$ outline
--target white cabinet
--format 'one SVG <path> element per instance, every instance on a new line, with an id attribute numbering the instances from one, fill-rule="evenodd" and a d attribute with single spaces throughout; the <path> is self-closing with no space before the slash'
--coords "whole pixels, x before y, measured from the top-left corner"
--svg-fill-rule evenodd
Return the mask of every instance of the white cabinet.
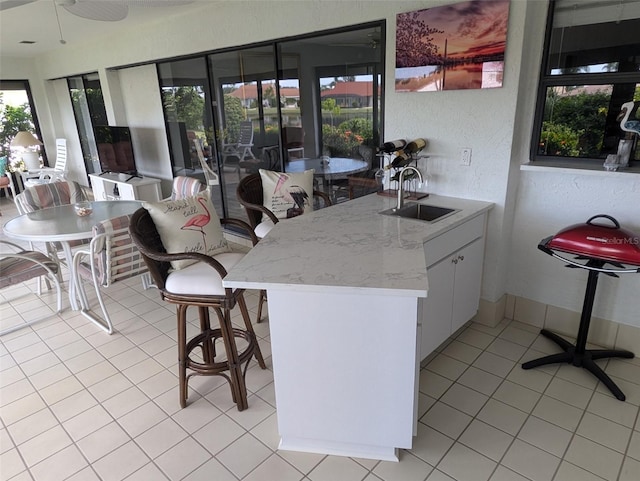
<path id="1" fill-rule="evenodd" d="M 160 179 L 145 177 L 133 177 L 123 174 L 118 174 L 108 173 L 103 175 L 91 174 L 89 175 L 95 200 L 138 200 L 155 202 L 161 199 Z"/>
<path id="2" fill-rule="evenodd" d="M 479 305 L 484 249 L 484 237 L 485 215 L 481 215 L 425 243 L 424 246 L 429 286 L 427 298 L 421 300 L 421 359 L 423 359 L 476 314 Z"/>

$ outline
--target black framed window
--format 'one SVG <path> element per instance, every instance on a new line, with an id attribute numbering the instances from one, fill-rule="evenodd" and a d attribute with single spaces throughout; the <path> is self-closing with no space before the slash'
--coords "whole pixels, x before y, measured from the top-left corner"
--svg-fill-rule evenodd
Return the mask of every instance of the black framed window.
<path id="1" fill-rule="evenodd" d="M 636 134 L 625 132 L 620 127 L 620 115 L 626 102 L 640 102 L 640 1 L 598 0 L 556 0 L 550 2 L 550 7 L 538 95 L 535 126 L 532 138 L 531 160 L 589 160 L 600 163 L 610 154 L 616 154 L 621 140 L 630 138 L 634 143 L 630 160 L 640 160 L 640 144 Z"/>
<path id="2" fill-rule="evenodd" d="M 98 156 L 98 152 L 93 131 L 93 127 L 101 125 L 109 125 L 98 73 L 93 73 L 67 78 L 67 82 L 79 136 L 84 163 L 88 174 L 101 172 Z"/>

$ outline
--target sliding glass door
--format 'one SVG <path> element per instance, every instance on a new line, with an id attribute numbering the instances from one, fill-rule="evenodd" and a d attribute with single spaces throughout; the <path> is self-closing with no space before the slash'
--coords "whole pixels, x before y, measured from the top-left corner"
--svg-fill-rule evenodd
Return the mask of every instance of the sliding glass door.
<path id="1" fill-rule="evenodd" d="M 284 171 L 288 162 L 327 155 L 358 158 L 358 145 L 377 146 L 382 138 L 382 74 L 384 67 L 384 24 L 380 22 L 335 31 L 217 52 L 202 56 L 157 64 L 174 175 L 188 175 L 203 178 L 192 145 L 195 139 L 201 144 L 205 157 L 220 178 L 220 186 L 215 191 L 214 201 L 220 216 L 246 217 L 236 198 L 236 187 L 241 178 L 261 168 Z"/>
<path id="2" fill-rule="evenodd" d="M 235 192 L 241 177 L 261 166 L 265 147 L 278 148 L 278 131 L 277 127 L 278 109 L 274 50 L 273 44 L 212 54 L 208 56 L 209 72 L 212 88 L 212 101 L 218 162 L 218 170 L 221 181 L 221 192 L 226 213 L 230 216 L 244 219 L 246 216 L 237 200 Z"/>

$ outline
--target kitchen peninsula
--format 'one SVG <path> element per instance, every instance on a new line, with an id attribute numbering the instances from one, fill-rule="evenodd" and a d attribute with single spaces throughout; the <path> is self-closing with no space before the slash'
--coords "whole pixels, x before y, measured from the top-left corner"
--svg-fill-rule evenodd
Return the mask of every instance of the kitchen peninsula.
<path id="1" fill-rule="evenodd" d="M 398 448 L 410 448 L 417 428 L 418 374 L 421 360 L 456 330 L 461 317 L 463 324 L 476 313 L 479 298 L 486 217 L 492 203 L 431 195 L 422 202 L 458 210 L 432 223 L 378 214 L 394 206 L 394 199 L 373 194 L 281 222 L 231 270 L 224 280 L 224 286 L 267 290 L 280 449 L 398 461 Z M 466 262 L 474 268 L 455 279 L 455 271 Z M 447 299 L 434 297 L 433 292 L 441 292 Z M 458 302 L 470 307 L 459 312 Z"/>

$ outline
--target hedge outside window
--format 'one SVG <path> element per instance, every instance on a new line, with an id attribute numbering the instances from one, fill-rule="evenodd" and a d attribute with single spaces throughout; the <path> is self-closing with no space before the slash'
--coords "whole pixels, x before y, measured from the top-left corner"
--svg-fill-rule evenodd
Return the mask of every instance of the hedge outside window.
<path id="1" fill-rule="evenodd" d="M 595 0 L 558 0 L 550 2 L 550 15 L 539 88 L 535 127 L 532 140 L 532 160 L 549 160 L 590 159 L 601 162 L 610 154 L 617 154 L 619 140 L 627 136 L 620 128 L 620 122 L 617 118 L 625 101 L 640 101 L 640 6 L 640 0 L 632 0 L 628 2 Z M 630 160 L 640 160 L 640 142 L 635 134 L 636 142 Z"/>

